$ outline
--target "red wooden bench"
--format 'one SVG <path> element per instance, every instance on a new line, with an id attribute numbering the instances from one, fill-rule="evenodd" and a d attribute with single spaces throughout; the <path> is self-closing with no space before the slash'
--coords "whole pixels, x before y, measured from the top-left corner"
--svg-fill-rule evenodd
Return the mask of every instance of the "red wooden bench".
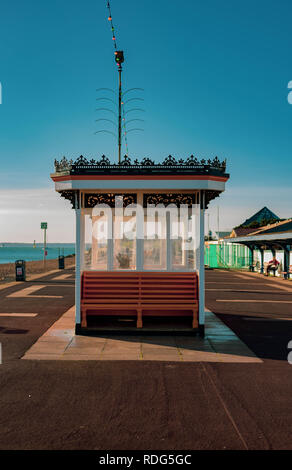
<path id="1" fill-rule="evenodd" d="M 81 310 L 82 316 L 81 327 L 87 327 L 87 315 L 129 315 L 134 313 L 137 317 L 137 328 L 143 328 L 142 316 L 191 316 L 193 329 L 198 327 L 198 281 L 197 274 L 192 272 L 188 273 L 122 272 L 107 272 L 87 271 L 82 274 L 81 295 Z"/>

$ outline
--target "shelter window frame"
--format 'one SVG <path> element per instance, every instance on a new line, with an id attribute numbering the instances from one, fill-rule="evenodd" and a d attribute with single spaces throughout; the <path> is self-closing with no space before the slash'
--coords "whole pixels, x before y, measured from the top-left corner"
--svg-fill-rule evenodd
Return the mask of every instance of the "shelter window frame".
<path id="1" fill-rule="evenodd" d="M 196 259 L 198 259 L 198 247 L 191 251 L 191 262 L 186 262 L 190 254 L 189 250 L 184 250 L 183 246 L 185 242 L 180 239 L 175 240 L 171 239 L 171 229 L 169 216 L 166 217 L 165 226 L 161 229 L 166 231 L 165 238 L 149 241 L 145 236 L 143 240 L 138 240 L 136 229 L 131 249 L 131 259 L 129 267 L 124 267 L 118 266 L 116 256 L 120 253 L 124 255 L 124 249 L 119 250 L 119 246 L 123 245 L 123 240 L 114 240 L 115 224 L 115 216 L 113 207 L 110 209 L 112 215 L 110 224 L 107 228 L 103 227 L 103 233 L 110 232 L 112 236 L 102 241 L 98 240 L 98 236 L 90 237 L 89 223 L 92 222 L 92 214 L 93 208 L 81 208 L 81 216 L 85 219 L 83 224 L 85 233 L 81 238 L 82 244 L 80 247 L 82 264 L 81 265 L 81 271 L 103 271 L 108 272 L 115 271 L 176 272 L 184 272 L 197 271 L 197 266 Z M 149 248 L 151 244 L 156 245 L 155 261 L 149 262 Z M 143 229 L 144 235 L 147 230 L 148 222 L 146 212 L 146 207 L 143 210 Z M 142 201 L 144 192 L 136 192 L 137 196 L 137 202 Z M 94 243 L 100 246 L 100 253 L 97 252 L 96 247 Z M 132 217 L 137 225 L 137 214 Z M 200 235 L 192 233 L 193 238 Z M 102 221 L 106 225 L 106 219 Z M 181 254 L 181 262 L 178 261 Z"/>

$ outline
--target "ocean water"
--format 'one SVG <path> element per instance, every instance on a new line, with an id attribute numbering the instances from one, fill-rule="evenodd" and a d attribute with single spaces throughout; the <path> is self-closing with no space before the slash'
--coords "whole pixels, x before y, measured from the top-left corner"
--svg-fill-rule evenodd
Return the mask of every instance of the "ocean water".
<path id="1" fill-rule="evenodd" d="M 32 244 L 20 244 L 4 243 L 0 243 L 0 264 L 15 262 L 16 260 L 35 261 L 43 259 L 43 245 L 37 243 L 35 249 Z M 59 254 L 64 256 L 76 253 L 75 252 L 75 244 L 71 244 L 67 243 L 62 244 L 48 243 L 47 246 L 47 255 L 46 259 L 53 259 L 58 258 Z"/>

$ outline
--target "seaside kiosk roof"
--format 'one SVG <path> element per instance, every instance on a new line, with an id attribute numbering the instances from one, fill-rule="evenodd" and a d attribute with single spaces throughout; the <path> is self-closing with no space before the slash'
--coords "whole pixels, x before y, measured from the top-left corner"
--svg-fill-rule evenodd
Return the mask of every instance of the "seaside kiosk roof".
<path id="1" fill-rule="evenodd" d="M 193 156 L 182 161 L 169 156 L 160 164 L 148 158 L 133 161 L 126 155 L 119 164 L 112 163 L 104 156 L 98 161 L 80 156 L 75 162 L 64 157 L 59 161 L 55 160 L 55 172 L 50 175 L 55 184 L 55 189 L 63 197 L 69 200 L 76 213 L 76 333 L 90 329 L 90 324 L 93 317 L 127 315 L 134 310 L 137 317 L 137 328 L 144 328 L 142 318 L 162 316 L 190 316 L 192 320 L 191 327 L 203 334 L 205 313 L 204 298 L 204 212 L 210 201 L 219 196 L 224 190 L 229 176 L 226 172 L 226 162 L 218 159 L 200 160 Z M 185 235 L 173 240 L 171 236 L 171 224 L 166 214 L 165 221 L 160 223 L 164 226 L 165 238 L 149 240 L 144 237 L 146 227 L 151 225 L 145 210 L 149 206 L 162 205 L 166 206 L 187 207 L 189 221 L 196 218 L 192 235 L 195 240 L 194 249 L 186 251 L 186 242 Z M 142 215 L 138 210 L 125 216 L 126 223 L 134 225 L 137 233 L 133 240 L 115 239 L 115 235 L 107 236 L 107 240 L 101 240 L 101 229 L 95 229 L 106 214 L 95 211 L 99 205 L 106 205 L 112 212 L 107 219 L 107 233 L 113 234 L 117 215 L 116 201 L 121 197 L 123 209 L 138 206 L 143 208 Z M 143 233 L 142 237 L 137 235 L 139 231 Z M 195 208 L 197 216 L 193 216 Z"/>
<path id="2" fill-rule="evenodd" d="M 185 160 L 177 160 L 170 155 L 161 163 L 157 163 L 146 157 L 139 163 L 137 159 L 132 162 L 128 156 L 124 157 L 120 164 L 111 164 L 110 160 L 104 156 L 98 161 L 92 159 L 88 160 L 81 155 L 75 162 L 64 158 L 59 162 L 55 159 L 55 173 L 50 176 L 55 183 L 55 189 L 60 192 L 68 190 L 72 191 L 90 189 L 162 189 L 190 189 L 205 190 L 208 201 L 219 195 L 225 188 L 225 183 L 230 176 L 225 173 L 226 161 L 220 162 L 216 156 L 213 160 L 199 160 L 192 156 Z"/>

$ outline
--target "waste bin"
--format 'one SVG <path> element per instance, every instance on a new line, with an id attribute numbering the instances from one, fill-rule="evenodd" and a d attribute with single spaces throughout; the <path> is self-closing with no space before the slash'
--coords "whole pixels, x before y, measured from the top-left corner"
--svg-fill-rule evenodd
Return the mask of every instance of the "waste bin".
<path id="1" fill-rule="evenodd" d="M 19 260 L 15 261 L 15 273 L 16 281 L 25 281 L 26 279 L 26 262 L 23 260 Z"/>
<path id="2" fill-rule="evenodd" d="M 65 259 L 64 255 L 59 255 L 58 260 L 59 265 L 59 269 L 64 269 L 65 267 Z"/>

